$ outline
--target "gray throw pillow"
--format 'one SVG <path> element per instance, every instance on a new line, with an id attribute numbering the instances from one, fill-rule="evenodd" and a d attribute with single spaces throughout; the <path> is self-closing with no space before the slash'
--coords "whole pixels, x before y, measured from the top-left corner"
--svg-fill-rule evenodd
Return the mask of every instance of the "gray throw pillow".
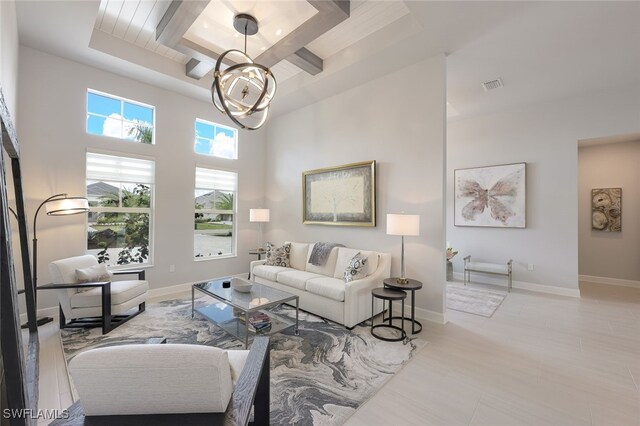
<path id="1" fill-rule="evenodd" d="M 358 252 L 350 261 L 344 272 L 344 281 L 348 283 L 349 282 L 364 278 L 367 276 L 367 265 L 368 257 Z"/>
<path id="2" fill-rule="evenodd" d="M 106 264 L 99 264 L 88 268 L 76 269 L 76 279 L 78 283 L 96 282 L 111 281 L 113 277 L 113 273 L 108 270 Z M 91 290 L 96 287 L 88 287 L 84 288 L 80 288 L 77 292 L 82 292 Z"/>
<path id="3" fill-rule="evenodd" d="M 291 243 L 286 243 L 280 247 L 275 247 L 272 243 L 268 242 L 266 244 L 267 248 L 266 259 L 265 265 L 278 266 L 289 268 L 290 266 L 290 261 L 289 257 L 291 249 Z"/>

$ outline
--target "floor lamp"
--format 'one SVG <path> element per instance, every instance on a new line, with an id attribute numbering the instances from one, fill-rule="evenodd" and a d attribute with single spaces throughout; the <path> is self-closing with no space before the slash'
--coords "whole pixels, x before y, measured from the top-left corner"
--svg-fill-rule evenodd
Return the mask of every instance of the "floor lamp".
<path id="1" fill-rule="evenodd" d="M 34 292 L 35 305 L 37 311 L 37 221 L 38 215 L 42 207 L 46 205 L 46 214 L 50 216 L 63 216 L 83 213 L 87 213 L 89 210 L 88 200 L 83 197 L 68 197 L 66 193 L 60 193 L 52 196 L 43 201 L 38 207 L 34 216 L 33 224 L 32 257 L 33 261 L 32 266 L 32 281 Z M 40 326 L 54 320 L 50 317 L 42 317 L 37 319 L 37 325 Z"/>
<path id="2" fill-rule="evenodd" d="M 405 277 L 404 246 L 404 236 L 418 236 L 420 233 L 420 215 L 398 214 L 387 214 L 387 235 L 398 235 L 402 236 L 401 257 L 401 276 L 396 281 L 400 284 L 407 284 L 409 280 Z"/>
<path id="3" fill-rule="evenodd" d="M 260 225 L 260 230 L 258 244 L 258 251 L 264 251 L 262 245 L 263 223 L 270 221 L 270 209 L 250 209 L 250 222 L 258 222 Z"/>

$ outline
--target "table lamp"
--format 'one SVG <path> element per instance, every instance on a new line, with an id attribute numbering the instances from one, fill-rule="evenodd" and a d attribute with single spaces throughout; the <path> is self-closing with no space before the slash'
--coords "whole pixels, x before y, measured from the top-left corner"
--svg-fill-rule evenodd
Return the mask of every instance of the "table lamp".
<path id="1" fill-rule="evenodd" d="M 270 221 L 270 209 L 250 209 L 250 222 L 258 222 L 260 225 L 260 229 L 258 243 L 258 251 L 263 251 L 262 242 L 263 227 L 263 223 Z"/>
<path id="2" fill-rule="evenodd" d="M 402 237 L 401 254 L 401 276 L 396 280 L 400 284 L 404 284 L 408 283 L 408 279 L 405 276 L 404 251 L 404 236 L 418 236 L 420 233 L 420 215 L 398 214 L 387 214 L 387 224 L 386 233 L 389 235 L 399 235 Z"/>

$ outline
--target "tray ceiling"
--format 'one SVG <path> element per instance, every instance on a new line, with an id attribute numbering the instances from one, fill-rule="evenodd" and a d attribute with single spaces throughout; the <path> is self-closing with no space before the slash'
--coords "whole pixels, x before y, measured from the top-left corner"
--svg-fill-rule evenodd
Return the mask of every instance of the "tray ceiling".
<path id="1" fill-rule="evenodd" d="M 184 34 L 183 39 L 216 54 L 232 48 L 243 50 L 243 36 L 233 28 L 233 17 L 239 13 L 248 13 L 257 17 L 260 27 L 258 34 L 247 37 L 248 52 L 251 57 L 256 58 L 319 13 L 307 0 L 258 2 L 243 0 L 212 0 Z M 164 45 L 156 41 L 156 28 L 171 4 L 171 0 L 101 0 L 93 31 L 100 31 L 181 64 L 187 64 L 192 55 Z M 324 60 L 372 34 L 408 14 L 409 10 L 402 0 L 388 1 L 372 1 L 359 0 L 350 2 L 351 16 L 305 46 L 311 53 Z M 270 68 L 280 83 L 302 72 L 301 68 L 284 59 Z"/>

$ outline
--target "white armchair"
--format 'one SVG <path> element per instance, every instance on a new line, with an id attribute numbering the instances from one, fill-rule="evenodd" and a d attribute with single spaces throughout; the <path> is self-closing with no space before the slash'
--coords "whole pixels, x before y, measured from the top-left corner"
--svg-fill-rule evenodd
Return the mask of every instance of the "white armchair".
<path id="1" fill-rule="evenodd" d="M 81 400 L 70 406 L 68 418 L 55 420 L 52 425 L 56 426 L 65 425 L 84 426 L 119 425 L 246 425 L 253 415 L 253 425 L 269 425 L 270 378 L 269 337 L 259 335 L 253 342 L 251 350 L 225 350 L 207 346 L 184 344 L 141 344 L 105 347 L 82 352 L 70 361 L 69 370 Z"/>
<path id="2" fill-rule="evenodd" d="M 57 290 L 60 308 L 60 328 L 77 327 L 102 327 L 103 335 L 144 311 L 149 287 L 144 270 L 130 270 L 112 271 L 113 275 L 137 274 L 139 278 L 135 280 L 113 281 L 109 279 L 92 282 L 81 282 L 78 278 L 79 270 L 85 270 L 99 265 L 95 257 L 91 255 L 85 255 L 63 259 L 53 262 L 48 266 L 52 283 L 37 287 L 41 290 Z M 137 306 L 138 310 L 131 314 L 127 312 Z"/>

